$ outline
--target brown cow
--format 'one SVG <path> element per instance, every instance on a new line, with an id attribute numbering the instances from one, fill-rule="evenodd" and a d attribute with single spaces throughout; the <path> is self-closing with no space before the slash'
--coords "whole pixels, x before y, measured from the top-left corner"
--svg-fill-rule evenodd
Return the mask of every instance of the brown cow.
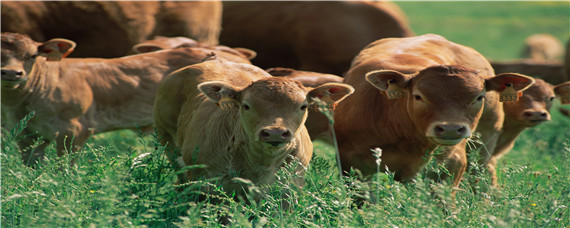
<path id="1" fill-rule="evenodd" d="M 503 120 L 502 106 L 499 102 L 499 94 L 492 91 L 523 90 L 533 82 L 532 78 L 516 74 L 504 74 L 495 76 L 490 65 L 483 56 L 471 48 L 453 43 L 438 35 L 428 34 L 409 38 L 388 38 L 379 40 L 367 46 L 354 60 L 344 82 L 353 86 L 356 92 L 337 106 L 335 113 L 335 125 L 343 170 L 348 171 L 351 167 L 360 169 L 364 175 L 370 175 L 376 172 L 375 160 L 370 150 L 377 147 L 383 149 L 381 169 L 387 166 L 394 173 L 397 180 L 410 180 L 426 163 L 428 158 L 433 155 L 440 162 L 444 162 L 454 179 L 455 185 L 458 185 L 467 164 L 465 149 L 466 139 L 471 137 L 474 130 L 481 132 L 488 147 L 495 148 L 491 139 L 497 136 Z M 439 147 L 444 147 L 443 153 L 434 155 L 434 150 Z"/>
<path id="2" fill-rule="evenodd" d="M 238 183 L 233 181 L 233 177 L 248 179 L 257 185 L 272 183 L 277 169 L 291 156 L 298 159 L 303 166 L 307 167 L 312 155 L 312 145 L 308 133 L 303 125 L 307 117 L 307 110 L 313 98 L 317 97 L 332 104 L 338 102 L 353 92 L 353 87 L 340 83 L 328 83 L 313 89 L 307 89 L 298 82 L 282 77 L 273 77 L 261 69 L 252 65 L 234 63 L 222 60 L 214 59 L 180 69 L 165 78 L 158 88 L 155 101 L 154 114 L 155 122 L 162 144 L 180 151 L 167 156 L 181 156 L 177 161 L 179 165 L 206 164 L 206 169 L 192 169 L 186 173 L 186 178 L 193 180 L 204 178 L 220 177 L 225 191 L 241 193 L 243 187 Z M 171 154 L 173 149 L 166 152 Z"/>
<path id="3" fill-rule="evenodd" d="M 552 105 L 555 96 L 564 97 L 563 91 L 570 91 L 570 81 L 554 86 L 540 79 L 535 79 L 535 83 L 530 87 L 524 91 L 523 96 L 516 102 L 509 102 L 503 103 L 505 118 L 502 129 L 497 142 L 497 145 L 491 159 L 487 165 L 488 170 L 491 174 L 492 181 L 492 185 L 497 186 L 497 181 L 496 170 L 497 160 L 512 149 L 517 138 L 525 129 L 539 125 L 539 124 L 550 120 L 550 116 L 549 111 Z"/>
<path id="4" fill-rule="evenodd" d="M 154 94 L 160 80 L 166 75 L 182 67 L 200 62 L 213 52 L 220 56 L 246 63 L 250 63 L 248 59 L 211 49 L 197 48 L 182 48 L 142 54 L 113 59 L 81 58 L 60 58 L 70 53 L 75 45 L 72 41 L 61 39 L 54 39 L 44 43 L 38 43 L 23 35 L 12 33 L 2 33 L 1 36 L 2 124 L 10 129 L 27 114 L 34 111 L 37 116 L 30 121 L 23 135 L 29 136 L 19 142 L 24 163 L 32 165 L 44 155 L 44 149 L 51 141 L 56 140 L 58 155 L 63 155 L 65 148 L 78 150 L 90 134 L 118 129 L 151 126 L 152 122 L 152 107 L 154 100 Z M 42 137 L 45 142 L 33 151 L 27 150 L 36 137 Z"/>
<path id="5" fill-rule="evenodd" d="M 559 39 L 552 35 L 543 33 L 544 34 L 535 34 L 530 36 L 525 39 L 525 43 L 522 52 L 522 58 L 526 59 L 530 59 L 540 61 L 551 61 L 560 60 L 564 52 L 564 48 L 562 43 Z"/>
<path id="6" fill-rule="evenodd" d="M 221 22 L 222 6 L 220 1 L 1 1 L 1 32 L 14 32 L 29 35 L 33 40 L 44 41 L 57 37 L 65 37 L 77 42 L 79 48 L 70 56 L 79 57 L 101 57 L 105 58 L 120 57 L 129 54 L 132 46 L 156 35 L 171 36 L 186 36 L 211 45 L 217 45 Z"/>
<path id="7" fill-rule="evenodd" d="M 384 37 L 400 37 L 409 36 L 413 34 L 403 13 L 397 6 L 389 2 L 369 1 L 365 2 L 349 1 L 299 1 L 289 2 L 285 1 L 245 2 L 228 1 L 223 2 L 222 31 L 220 35 L 220 43 L 231 46 L 237 46 L 252 49 L 258 53 L 258 58 L 251 61 L 262 68 L 283 67 L 341 75 L 347 71 L 354 56 L 369 43 Z"/>

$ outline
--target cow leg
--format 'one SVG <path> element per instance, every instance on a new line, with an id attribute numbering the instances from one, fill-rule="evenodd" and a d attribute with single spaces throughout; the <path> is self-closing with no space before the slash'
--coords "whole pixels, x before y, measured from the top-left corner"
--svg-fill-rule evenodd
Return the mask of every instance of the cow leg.
<path id="1" fill-rule="evenodd" d="M 435 155 L 435 159 L 439 164 L 443 163 L 449 174 L 440 175 L 436 177 L 434 173 L 429 173 L 428 176 L 432 178 L 441 178 L 442 181 L 450 177 L 449 175 L 453 178 L 453 186 L 458 188 L 462 178 L 467 166 L 467 158 L 465 150 L 465 141 L 454 146 L 445 147 L 442 153 Z"/>
<path id="2" fill-rule="evenodd" d="M 496 172 L 496 164 L 499 157 L 493 156 L 487 164 L 487 169 L 491 177 L 491 184 L 496 187 L 498 184 L 498 180 Z"/>
<path id="3" fill-rule="evenodd" d="M 73 125 L 73 130 L 65 132 L 59 134 L 56 139 L 57 145 L 57 153 L 58 157 L 62 157 L 64 155 L 68 152 L 73 153 L 77 152 L 81 150 L 83 145 L 88 138 L 92 134 L 87 128 L 82 126 L 78 121 L 72 121 Z M 75 163 L 75 159 L 71 157 L 70 162 L 71 167 Z"/>

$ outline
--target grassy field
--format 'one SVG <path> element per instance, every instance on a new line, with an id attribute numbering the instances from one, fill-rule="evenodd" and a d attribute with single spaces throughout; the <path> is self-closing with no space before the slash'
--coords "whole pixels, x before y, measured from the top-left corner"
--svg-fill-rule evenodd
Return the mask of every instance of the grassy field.
<path id="1" fill-rule="evenodd" d="M 73 156 L 77 158 L 75 167 L 67 167 L 69 157 L 57 159 L 53 145 L 48 148 L 47 159 L 35 170 L 22 165 L 16 142 L 19 138 L 18 129 L 3 129 L 1 140 L 1 227 L 124 227 L 219 226 L 218 219 L 223 216 L 231 216 L 232 226 L 279 227 L 570 227 L 570 119 L 555 111 L 560 105 L 557 100 L 552 110 L 552 121 L 526 131 L 521 135 L 514 149 L 498 163 L 499 188 L 488 190 L 488 177 L 481 172 L 467 177 L 453 198 L 448 183 L 435 183 L 421 174 L 409 183 L 395 182 L 389 173 L 380 173 L 369 183 L 360 182 L 355 175 L 340 178 L 335 168 L 333 149 L 320 141 L 315 142 L 315 154 L 306 175 L 306 185 L 301 190 L 291 183 L 294 164 L 280 171 L 277 184 L 269 186 L 252 186 L 251 191 L 265 191 L 265 200 L 251 204 L 240 203 L 222 194 L 211 196 L 225 203 L 215 204 L 195 200 L 198 190 L 210 183 L 195 182 L 187 185 L 183 194 L 175 184 L 176 176 L 163 154 L 162 148 L 153 135 L 144 135 L 127 130 L 97 135 L 88 141 L 83 150 Z M 397 2 L 408 15 L 416 34 L 433 33 L 441 34 L 453 41 L 471 46 L 493 59 L 511 59 L 517 57 L 524 38 L 530 34 L 548 32 L 566 41 L 570 34 L 570 2 Z M 477 178 L 481 180 L 473 189 L 466 183 Z M 437 169 L 437 165 L 430 162 L 425 171 Z M 292 205 L 287 212 L 280 208 L 285 202 Z"/>

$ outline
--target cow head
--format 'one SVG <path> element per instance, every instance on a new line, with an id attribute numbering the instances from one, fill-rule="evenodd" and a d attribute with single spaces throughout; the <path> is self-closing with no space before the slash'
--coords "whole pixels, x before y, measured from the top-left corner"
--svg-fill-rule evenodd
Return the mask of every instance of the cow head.
<path id="1" fill-rule="evenodd" d="M 556 96 L 563 97 L 563 93 L 555 93 L 555 89 L 557 91 L 570 90 L 570 82 L 563 83 L 556 86 L 554 86 L 540 79 L 535 79 L 535 83 L 527 89 L 524 92 L 523 96 L 516 102 L 504 103 L 505 120 L 514 121 L 519 125 L 525 127 L 532 127 L 551 119 L 549 111 Z"/>
<path id="2" fill-rule="evenodd" d="M 30 73 L 39 55 L 45 57 L 47 61 L 57 61 L 71 53 L 75 46 L 75 42 L 68 40 L 59 38 L 50 40 L 44 43 L 39 43 L 34 41 L 27 36 L 15 33 L 1 33 L 1 78 L 3 87 L 16 87 L 27 80 Z"/>
<path id="3" fill-rule="evenodd" d="M 454 145 L 460 142 L 465 138 L 470 138 L 481 116 L 486 92 L 491 91 L 503 92 L 509 85 L 516 91 L 522 91 L 533 83 L 533 79 L 519 74 L 503 74 L 487 79 L 476 71 L 460 66 L 432 66 L 414 74 L 409 75 L 391 70 L 382 70 L 369 72 L 365 77 L 368 82 L 394 99 L 406 99 L 406 106 L 408 114 L 415 125 L 431 142 L 441 145 Z"/>
<path id="4" fill-rule="evenodd" d="M 307 117 L 308 106 L 318 97 L 330 105 L 343 99 L 355 91 L 351 86 L 340 83 L 328 83 L 313 89 L 307 89 L 298 82 L 285 78 L 268 78 L 255 81 L 246 88 L 240 89 L 224 82 L 217 81 L 200 83 L 197 88 L 211 100 L 217 103 L 224 109 L 238 109 L 242 127 L 250 141 L 261 145 L 269 149 L 277 149 L 289 144 L 300 132 Z"/>

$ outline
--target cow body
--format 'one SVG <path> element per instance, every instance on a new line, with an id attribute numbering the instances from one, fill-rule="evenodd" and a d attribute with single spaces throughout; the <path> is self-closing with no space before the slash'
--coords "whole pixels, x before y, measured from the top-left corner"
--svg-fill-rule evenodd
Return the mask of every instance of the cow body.
<path id="1" fill-rule="evenodd" d="M 541 34 L 535 34 L 530 36 L 525 39 L 525 43 L 522 52 L 522 58 L 535 60 L 540 61 L 553 61 L 560 60 L 564 53 L 564 48 L 562 43 L 559 39 L 554 36 L 550 34 L 543 33 Z"/>
<path id="2" fill-rule="evenodd" d="M 384 2 L 356 2 L 348 1 L 304 2 L 300 1 L 294 2 L 239 2 L 229 1 L 223 3 L 224 14 L 222 20 L 223 31 L 220 35 L 220 42 L 226 45 L 243 47 L 251 49 L 258 53 L 259 58 L 252 60 L 254 64 L 264 69 L 272 67 L 283 67 L 341 75 L 347 71 L 354 56 L 369 43 L 375 40 L 386 37 L 400 37 L 409 36 L 413 34 L 402 11 L 394 3 Z"/>
<path id="3" fill-rule="evenodd" d="M 2 32 L 12 32 L 30 35 L 33 40 L 44 41 L 57 37 L 65 37 L 78 43 L 78 49 L 71 55 L 75 57 L 101 57 L 105 58 L 120 57 L 129 54 L 132 46 L 155 35 L 170 36 L 185 36 L 207 44 L 214 45 L 218 44 L 218 38 L 221 22 L 221 1 L 187 1 L 183 2 L 149 1 L 12 1 L 2 1 L 1 6 L 2 11 L 1 26 Z"/>
<path id="4" fill-rule="evenodd" d="M 2 33 L 2 116 L 5 127 L 11 128 L 28 113 L 35 112 L 36 117 L 31 120 L 26 130 L 26 134 L 31 136 L 22 140 L 21 149 L 25 150 L 39 135 L 45 142 L 35 152 L 25 151 L 23 157 L 25 163 L 33 164 L 43 156 L 43 148 L 56 138 L 58 155 L 62 155 L 65 148 L 78 150 L 90 134 L 119 129 L 152 126 L 152 108 L 157 85 L 166 74 L 185 66 L 200 62 L 215 50 L 199 48 L 183 48 L 110 59 L 86 58 L 65 58 L 60 61 L 47 61 L 45 57 L 36 55 L 45 53 L 45 47 L 53 44 L 58 48 L 66 42 L 59 40 L 40 44 L 23 35 L 10 33 Z M 48 58 L 57 51 L 49 50 Z M 250 63 L 246 58 L 241 58 L 241 62 Z M 229 53 L 218 53 L 223 56 Z"/>
<path id="5" fill-rule="evenodd" d="M 220 60 L 210 60 L 178 70 L 167 77 L 160 85 L 155 101 L 155 122 L 162 144 L 175 149 L 168 149 L 169 157 L 180 156 L 176 162 L 181 166 L 199 164 L 208 165 L 203 169 L 193 169 L 182 175 L 181 180 L 219 177 L 225 190 L 229 192 L 235 191 L 242 193 L 242 185 L 232 181 L 234 177 L 249 179 L 255 184 L 268 184 L 273 182 L 275 173 L 291 155 L 306 167 L 312 155 L 312 144 L 306 129 L 303 125 L 307 117 L 307 108 L 313 96 L 331 97 L 336 102 L 352 92 L 352 88 L 343 84 L 329 84 L 310 90 L 306 89 L 299 83 L 285 78 L 273 77 L 264 71 L 252 65 L 238 64 Z"/>
<path id="6" fill-rule="evenodd" d="M 367 46 L 354 60 L 344 82 L 353 86 L 357 91 L 344 102 L 339 104 L 335 112 L 335 126 L 343 169 L 348 172 L 351 167 L 360 169 L 364 175 L 370 175 L 376 172 L 376 162 L 370 150 L 379 146 L 383 151 L 381 168 L 388 167 L 397 180 L 409 180 L 422 168 L 437 147 L 443 147 L 443 153 L 434 156 L 439 161 L 445 163 L 457 186 L 466 166 L 465 139 L 470 137 L 475 128 L 483 135 L 483 141 L 489 147 L 495 148 L 493 138 L 497 136 L 503 121 L 502 107 L 495 91 L 503 91 L 507 82 L 513 83 L 517 92 L 532 83 L 532 79 L 518 75 L 504 75 L 494 77 L 493 69 L 484 57 L 473 49 L 453 43 L 440 36 L 428 34 L 410 38 L 388 38 L 379 40 Z M 391 93 L 393 99 L 388 98 Z"/>
<path id="7" fill-rule="evenodd" d="M 486 164 L 491 176 L 492 183 L 495 187 L 497 183 L 496 168 L 497 162 L 501 157 L 512 149 L 517 138 L 525 129 L 534 127 L 546 121 L 550 121 L 550 116 L 549 111 L 555 97 L 563 97 L 564 95 L 559 91 L 570 91 L 570 81 L 554 86 L 540 79 L 535 79 L 535 84 L 525 90 L 522 97 L 516 102 L 503 103 L 505 118 L 503 127 L 499 136 L 495 150 L 490 161 Z"/>

